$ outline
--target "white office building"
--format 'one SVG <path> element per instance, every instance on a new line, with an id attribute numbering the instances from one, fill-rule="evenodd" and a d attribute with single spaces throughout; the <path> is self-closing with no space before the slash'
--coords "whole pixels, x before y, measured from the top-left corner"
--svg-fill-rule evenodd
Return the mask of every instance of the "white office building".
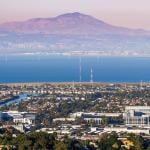
<path id="1" fill-rule="evenodd" d="M 30 115 L 26 115 L 22 116 L 24 115 L 19 115 L 13 116 L 13 122 L 15 123 L 19 123 L 31 125 L 34 124 L 35 120 L 35 115 L 31 114 Z"/>
<path id="2" fill-rule="evenodd" d="M 127 126 L 131 126 L 146 127 L 150 127 L 150 106 L 126 106 L 125 109 L 124 118 L 126 127 Z"/>

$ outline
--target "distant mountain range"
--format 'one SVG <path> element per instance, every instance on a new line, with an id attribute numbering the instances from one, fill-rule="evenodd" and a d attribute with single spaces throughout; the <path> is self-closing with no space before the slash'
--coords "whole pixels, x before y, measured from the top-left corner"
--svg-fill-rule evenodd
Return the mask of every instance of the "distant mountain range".
<path id="1" fill-rule="evenodd" d="M 0 24 L 0 54 L 18 54 L 31 53 L 35 54 L 36 53 L 41 54 L 54 53 L 77 54 L 87 54 L 117 56 L 133 56 L 131 55 L 140 56 L 150 56 L 150 31 L 146 31 L 141 29 L 132 29 L 121 27 L 114 26 L 97 19 L 91 16 L 76 12 L 74 13 L 69 13 L 65 14 L 52 18 L 36 18 L 21 22 L 12 22 Z"/>
<path id="2" fill-rule="evenodd" d="M 146 34 L 150 33 L 148 31 L 140 30 L 136 30 L 120 27 L 114 26 L 106 23 L 91 16 L 76 12 L 74 13 L 69 13 L 65 14 L 52 18 L 38 18 L 32 19 L 22 22 L 13 22 L 5 23 L 0 25 L 0 30 L 2 31 L 6 31 L 20 33 L 35 33 L 54 34 L 72 34 L 76 35 L 87 34 L 93 35 L 108 34 Z"/>

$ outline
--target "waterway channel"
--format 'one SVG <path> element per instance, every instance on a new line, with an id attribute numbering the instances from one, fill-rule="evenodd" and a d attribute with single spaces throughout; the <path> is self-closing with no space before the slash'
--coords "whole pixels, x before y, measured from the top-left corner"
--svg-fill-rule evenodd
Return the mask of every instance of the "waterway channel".
<path id="1" fill-rule="evenodd" d="M 9 105 L 13 103 L 18 103 L 22 101 L 23 100 L 27 99 L 28 97 L 28 95 L 26 94 L 20 94 L 18 97 L 9 99 L 3 102 L 0 102 L 0 107 L 6 105 L 8 106 Z"/>

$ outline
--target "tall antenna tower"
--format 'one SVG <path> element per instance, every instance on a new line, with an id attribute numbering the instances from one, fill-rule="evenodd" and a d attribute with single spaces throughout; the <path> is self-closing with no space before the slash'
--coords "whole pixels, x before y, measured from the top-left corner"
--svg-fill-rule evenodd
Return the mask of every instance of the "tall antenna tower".
<path id="1" fill-rule="evenodd" d="M 73 94 L 75 90 L 75 85 L 74 80 L 72 84 Z"/>
<path id="2" fill-rule="evenodd" d="M 126 82 L 124 86 L 125 86 L 125 90 L 127 87 Z"/>
<path id="3" fill-rule="evenodd" d="M 80 82 L 82 82 L 82 67 L 80 63 L 80 69 L 79 67 L 80 71 Z"/>
<path id="4" fill-rule="evenodd" d="M 142 91 L 143 85 L 143 81 L 141 79 L 140 84 L 140 88 Z"/>
<path id="5" fill-rule="evenodd" d="M 74 88 L 74 79 L 72 83 L 72 88 Z"/>
<path id="6" fill-rule="evenodd" d="M 90 82 L 93 83 L 93 69 L 91 67 L 91 71 Z"/>
<path id="7" fill-rule="evenodd" d="M 82 78 L 82 67 L 81 62 L 81 58 L 80 56 L 79 69 L 79 78 L 80 84 L 81 86 Z"/>

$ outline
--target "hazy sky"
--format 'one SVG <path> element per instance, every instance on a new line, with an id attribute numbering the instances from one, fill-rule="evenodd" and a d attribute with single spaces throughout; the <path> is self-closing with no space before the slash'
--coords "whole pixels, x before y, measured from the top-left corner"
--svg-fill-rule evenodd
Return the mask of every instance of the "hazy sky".
<path id="1" fill-rule="evenodd" d="M 79 12 L 91 15 L 96 17 L 106 22 L 116 25 L 129 27 L 136 28 L 141 28 L 150 29 L 150 0 L 0 0 L 0 23 L 10 21 L 23 20 L 35 17 L 52 17 L 57 15 L 66 13 L 71 12 Z"/>

